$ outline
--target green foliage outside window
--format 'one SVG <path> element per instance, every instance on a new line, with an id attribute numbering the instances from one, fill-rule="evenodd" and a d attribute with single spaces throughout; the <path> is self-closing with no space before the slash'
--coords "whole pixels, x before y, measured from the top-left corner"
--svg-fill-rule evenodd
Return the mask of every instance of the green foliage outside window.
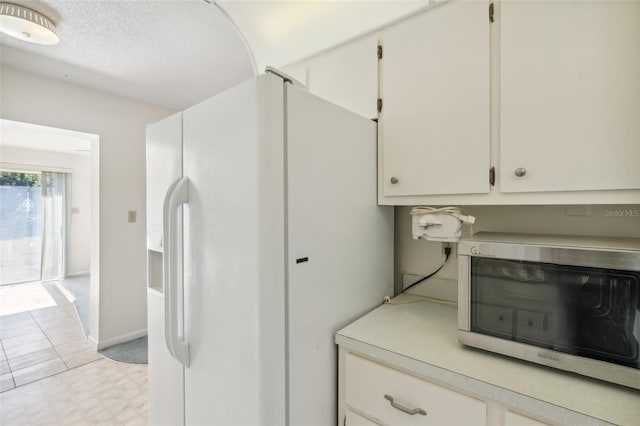
<path id="1" fill-rule="evenodd" d="M 22 173 L 6 172 L 0 172 L 0 186 L 12 186 L 35 187 L 41 187 L 41 175 L 39 174 Z"/>

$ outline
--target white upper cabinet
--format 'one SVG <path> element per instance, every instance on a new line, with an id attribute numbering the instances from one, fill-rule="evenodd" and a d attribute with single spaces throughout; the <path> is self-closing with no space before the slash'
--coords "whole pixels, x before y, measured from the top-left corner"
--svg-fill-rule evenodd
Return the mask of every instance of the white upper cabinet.
<path id="1" fill-rule="evenodd" d="M 353 42 L 314 58 L 309 62 L 308 85 L 310 92 L 367 118 L 377 118 L 376 104 L 378 91 L 377 54 L 378 37 L 374 35 Z"/>
<path id="2" fill-rule="evenodd" d="M 640 188 L 640 1 L 504 1 L 500 6 L 500 192 L 532 192 L 634 189 Z"/>
<path id="3" fill-rule="evenodd" d="M 378 61 L 377 57 L 378 35 L 374 34 L 351 42 L 304 61 L 282 67 L 283 71 L 306 85 L 310 92 L 344 108 L 368 118 L 377 118 L 378 76 Z"/>
<path id="4" fill-rule="evenodd" d="M 396 204 L 392 196 L 451 194 L 476 194 L 489 192 L 490 144 L 490 58 L 489 1 L 473 1 L 469 2 L 449 2 L 384 30 L 382 37 L 383 55 L 380 64 L 380 86 L 382 102 L 379 139 L 380 152 L 379 187 L 382 204 Z"/>

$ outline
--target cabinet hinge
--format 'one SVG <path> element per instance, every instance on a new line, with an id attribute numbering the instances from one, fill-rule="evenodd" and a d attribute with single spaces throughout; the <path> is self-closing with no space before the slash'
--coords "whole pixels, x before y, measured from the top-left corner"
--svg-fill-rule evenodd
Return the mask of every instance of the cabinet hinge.
<path id="1" fill-rule="evenodd" d="M 377 109 L 378 113 L 380 113 L 382 112 L 383 102 L 382 98 L 378 98 L 377 101 Z"/>
<path id="2" fill-rule="evenodd" d="M 378 59 L 382 59 L 383 57 L 383 49 L 382 45 L 378 45 L 377 48 L 377 57 Z"/>
<path id="3" fill-rule="evenodd" d="M 490 186 L 495 186 L 495 167 L 491 167 L 489 171 L 489 180 Z"/>
<path id="4" fill-rule="evenodd" d="M 492 24 L 494 21 L 494 3 L 490 3 L 489 8 L 489 19 Z"/>

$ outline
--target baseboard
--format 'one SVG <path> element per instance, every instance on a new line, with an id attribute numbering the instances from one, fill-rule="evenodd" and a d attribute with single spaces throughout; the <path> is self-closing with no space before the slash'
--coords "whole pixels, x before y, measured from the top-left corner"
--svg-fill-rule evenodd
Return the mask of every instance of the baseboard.
<path id="1" fill-rule="evenodd" d="M 87 340 L 89 345 L 92 350 L 97 352 L 98 350 L 98 341 L 92 336 L 88 336 Z"/>
<path id="2" fill-rule="evenodd" d="M 118 336 L 108 339 L 102 340 L 96 343 L 97 350 L 102 350 L 115 345 L 133 340 L 147 335 L 148 333 L 146 328 L 139 330 L 133 332 Z M 92 341 L 96 341 L 90 335 L 89 340 L 91 345 L 93 345 Z"/>
<path id="3" fill-rule="evenodd" d="M 67 277 L 75 277 L 79 276 L 88 275 L 90 274 L 90 271 L 82 271 L 80 272 L 68 273 L 64 276 Z"/>

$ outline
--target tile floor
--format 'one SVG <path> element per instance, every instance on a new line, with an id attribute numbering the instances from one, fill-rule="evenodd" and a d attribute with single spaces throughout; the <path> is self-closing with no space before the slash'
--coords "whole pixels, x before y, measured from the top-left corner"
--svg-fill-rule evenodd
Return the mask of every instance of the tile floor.
<path id="1" fill-rule="evenodd" d="M 0 287 L 0 425 L 87 425 L 98 424 L 121 425 L 143 425 L 148 423 L 147 392 L 147 365 L 124 364 L 105 359 L 89 347 L 75 309 L 72 296 L 61 282 L 46 282 Z"/>
<path id="2" fill-rule="evenodd" d="M 35 425 L 92 425 L 131 426 L 148 424 L 147 372 L 146 365 L 118 363 L 107 359 L 101 359 L 2 393 L 0 395 L 0 424 L 8 426 Z"/>
<path id="3" fill-rule="evenodd" d="M 32 306 L 40 308 L 0 316 L 0 391 L 5 391 L 102 358 L 102 356 L 91 349 L 87 343 L 83 330 L 79 323 L 72 297 L 59 282 L 21 284 L 0 289 L 0 296 L 6 305 L 15 307 L 24 304 L 27 308 L 30 299 L 34 302 Z M 16 302 L 11 306 L 8 299 L 12 299 Z M 8 307 L 4 312 L 11 312 Z M 39 307 L 47 304 L 52 306 Z"/>

